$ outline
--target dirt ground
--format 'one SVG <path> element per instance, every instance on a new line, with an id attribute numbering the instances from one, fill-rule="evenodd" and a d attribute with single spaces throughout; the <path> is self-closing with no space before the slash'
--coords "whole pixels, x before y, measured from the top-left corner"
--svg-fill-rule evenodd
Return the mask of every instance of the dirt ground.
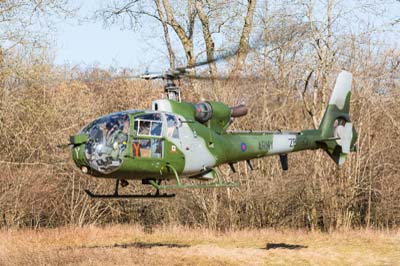
<path id="1" fill-rule="evenodd" d="M 23 265 L 72 265 L 76 266 L 97 265 L 231 265 L 400 265 L 400 231 L 384 231 L 366 230 L 346 231 L 331 233 L 317 233 L 288 230 L 256 230 L 227 232 L 223 233 L 201 229 L 191 229 L 179 227 L 164 227 L 155 229 L 150 232 L 145 232 L 139 226 L 119 225 L 102 227 L 65 227 L 61 228 L 32 230 L 24 229 L 15 230 L 11 229 L 0 231 L 0 266 Z"/>

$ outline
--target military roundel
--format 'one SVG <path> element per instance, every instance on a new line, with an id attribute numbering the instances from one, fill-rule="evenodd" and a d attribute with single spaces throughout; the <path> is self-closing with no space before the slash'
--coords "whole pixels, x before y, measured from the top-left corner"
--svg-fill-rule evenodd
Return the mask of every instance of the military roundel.
<path id="1" fill-rule="evenodd" d="M 240 146 L 241 151 L 244 152 L 247 150 L 247 146 L 246 143 L 241 143 Z"/>
<path id="2" fill-rule="evenodd" d="M 176 147 L 177 146 L 173 145 L 171 147 L 171 152 L 176 152 Z"/>

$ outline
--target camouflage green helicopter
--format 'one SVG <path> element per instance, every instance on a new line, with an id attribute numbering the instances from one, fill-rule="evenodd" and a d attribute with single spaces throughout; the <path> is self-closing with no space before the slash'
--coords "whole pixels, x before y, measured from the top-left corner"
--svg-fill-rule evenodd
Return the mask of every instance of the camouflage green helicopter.
<path id="1" fill-rule="evenodd" d="M 279 154 L 282 170 L 288 170 L 288 153 L 310 149 L 324 149 L 338 166 L 345 161 L 346 155 L 355 150 L 357 135 L 349 116 L 352 74 L 344 70 L 339 74 L 327 108 L 318 129 L 305 130 L 300 132 L 238 131 L 227 131 L 233 119 L 247 114 L 247 108 L 243 104 L 231 108 L 222 102 L 208 101 L 193 103 L 181 101 L 180 92 L 174 81 L 184 76 L 189 76 L 188 67 L 157 74 L 146 74 L 139 77 L 146 79 L 162 79 L 166 81 L 164 89 L 165 98 L 153 101 L 151 110 L 131 110 L 114 113 L 103 116 L 86 125 L 78 134 L 70 137 L 71 152 L 75 164 L 82 172 L 96 177 L 116 179 L 115 192 L 109 195 L 99 195 L 86 190 L 87 195 L 96 198 L 164 198 L 176 196 L 173 194 L 165 194 L 158 191 L 172 189 L 234 187 L 239 183 L 225 182 L 216 168 L 222 164 L 228 164 L 235 173 L 234 164 L 240 161 L 246 161 L 249 167 L 253 169 L 250 159 Z M 155 194 L 125 195 L 119 194 L 119 186 L 128 186 L 128 180 L 141 180 L 143 184 L 150 185 L 155 188 Z M 184 182 L 188 178 L 198 179 L 198 183 Z M 170 184 L 161 184 L 169 180 L 175 180 Z"/>

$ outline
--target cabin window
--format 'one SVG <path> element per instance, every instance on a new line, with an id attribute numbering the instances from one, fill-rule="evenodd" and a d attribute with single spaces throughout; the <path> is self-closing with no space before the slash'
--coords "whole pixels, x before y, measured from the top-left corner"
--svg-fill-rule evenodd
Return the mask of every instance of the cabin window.
<path id="1" fill-rule="evenodd" d="M 154 138 L 142 138 L 134 139 L 132 143 L 132 154 L 134 157 L 153 158 L 162 158 L 163 144 L 161 137 L 163 133 L 163 121 L 162 114 L 158 113 L 152 113 L 148 114 L 143 114 L 136 117 L 135 120 L 134 128 L 137 133 L 137 137 L 156 137 Z"/>
<path id="2" fill-rule="evenodd" d="M 162 140 L 160 139 L 134 139 L 132 143 L 132 152 L 133 157 L 152 158 L 161 158 L 163 157 L 162 152 L 163 148 L 162 147 Z"/>
<path id="3" fill-rule="evenodd" d="M 155 114 L 146 114 L 136 117 L 135 122 L 135 130 L 137 131 L 137 135 L 140 136 L 151 136 L 160 137 L 162 134 L 162 123 L 161 114 L 157 113 L 153 113 Z"/>
<path id="4" fill-rule="evenodd" d="M 173 138 L 179 138 L 179 134 L 178 127 L 179 124 L 177 119 L 176 116 L 168 114 L 166 115 L 167 125 L 167 136 Z"/>

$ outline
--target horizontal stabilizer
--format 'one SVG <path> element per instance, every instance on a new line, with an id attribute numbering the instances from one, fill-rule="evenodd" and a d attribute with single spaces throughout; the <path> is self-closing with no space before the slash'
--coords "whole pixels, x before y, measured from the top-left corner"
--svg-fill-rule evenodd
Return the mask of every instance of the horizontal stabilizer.
<path id="1" fill-rule="evenodd" d="M 336 142 L 341 146 L 342 150 L 343 153 L 346 154 L 350 153 L 350 149 L 352 137 L 353 136 L 352 131 L 353 133 L 352 123 L 349 122 L 344 125 L 346 126 L 338 126 L 336 129 L 336 134 L 337 134 L 339 138 Z"/>

